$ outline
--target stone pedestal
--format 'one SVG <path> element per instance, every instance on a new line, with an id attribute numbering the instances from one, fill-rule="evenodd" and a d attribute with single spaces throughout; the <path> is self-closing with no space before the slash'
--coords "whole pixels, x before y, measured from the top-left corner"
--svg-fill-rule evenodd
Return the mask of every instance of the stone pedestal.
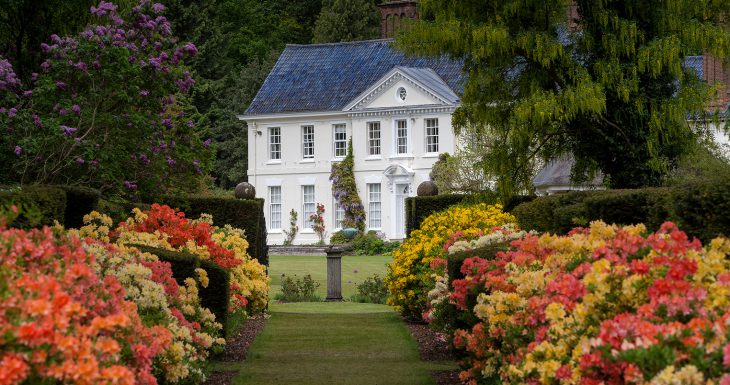
<path id="1" fill-rule="evenodd" d="M 327 259 L 327 294 L 326 301 L 343 301 L 342 292 L 342 285 L 341 280 L 342 274 L 341 263 L 341 259 L 344 252 L 350 249 L 346 246 L 331 246 L 326 249 Z"/>

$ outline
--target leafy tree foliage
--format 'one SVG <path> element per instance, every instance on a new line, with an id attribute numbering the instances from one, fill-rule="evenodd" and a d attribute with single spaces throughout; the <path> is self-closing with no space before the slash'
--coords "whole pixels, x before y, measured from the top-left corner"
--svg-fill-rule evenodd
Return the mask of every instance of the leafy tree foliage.
<path id="1" fill-rule="evenodd" d="M 168 0 L 164 3 L 169 7 L 168 16 L 171 20 L 176 34 L 182 39 L 194 42 L 200 48 L 200 53 L 192 63 L 197 84 L 193 91 L 192 102 L 204 117 L 201 124 L 209 127 L 217 144 L 217 155 L 212 174 L 220 187 L 230 188 L 247 179 L 247 130 L 245 122 L 238 120 L 237 115 L 244 112 L 270 71 L 286 43 L 307 43 L 311 41 L 314 22 L 321 6 L 320 0 L 214 0 L 202 2 L 195 0 Z"/>
<path id="2" fill-rule="evenodd" d="M 420 8 L 425 17 L 399 38 L 398 45 L 412 54 L 446 55 L 463 60 L 468 79 L 460 107 L 453 118 L 456 129 L 464 132 L 485 133 L 495 141 L 482 164 L 487 175 L 495 175 L 499 192 L 504 195 L 531 188 L 530 180 L 537 167 L 545 161 L 565 153 L 572 153 L 576 159 L 575 176 L 588 176 L 589 171 L 601 170 L 613 187 L 633 187 L 659 184 L 664 176 L 691 146 L 694 134 L 686 122 L 687 114 L 700 113 L 715 90 L 701 81 L 696 73 L 683 65 L 686 56 L 708 53 L 724 59 L 730 54 L 730 33 L 721 20 L 730 13 L 730 2 L 685 0 L 607 1 L 575 0 L 577 17 L 567 20 L 572 0 L 505 0 L 453 1 L 423 0 Z"/>
<path id="3" fill-rule="evenodd" d="M 327 0 L 323 6 L 316 23 L 314 30 L 314 43 L 324 43 L 373 39 L 379 37 L 380 31 L 380 14 L 373 0 Z"/>
<path id="4" fill-rule="evenodd" d="M 127 12 L 119 13 L 116 5 L 102 1 L 91 9 L 94 23 L 76 35 L 63 37 L 53 34 L 48 42 L 41 45 L 44 60 L 28 82 L 21 82 L 8 61 L 0 57 L 0 161 L 6 166 L 0 169 L 0 184 L 9 182 L 88 185 L 99 188 L 106 194 L 123 194 L 127 196 L 154 196 L 176 190 L 200 188 L 201 178 L 210 167 L 212 153 L 205 131 L 197 128 L 198 114 L 186 96 L 194 82 L 183 62 L 196 55 L 197 49 L 192 43 L 182 44 L 172 35 L 170 24 L 164 16 L 164 6 L 144 0 Z"/>

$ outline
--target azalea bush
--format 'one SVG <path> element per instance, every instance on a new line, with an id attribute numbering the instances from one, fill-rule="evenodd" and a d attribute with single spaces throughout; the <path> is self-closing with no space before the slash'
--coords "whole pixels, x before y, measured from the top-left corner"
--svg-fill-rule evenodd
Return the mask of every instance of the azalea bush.
<path id="1" fill-rule="evenodd" d="M 462 284 L 482 287 L 473 310 L 480 322 L 470 329 L 457 331 L 454 343 L 468 353 L 462 378 L 470 383 L 573 384 L 730 384 L 730 262 L 727 257 L 730 247 L 728 239 L 715 239 L 704 249 L 698 240 L 691 240 L 672 223 L 665 223 L 657 233 L 648 233 L 643 225 L 620 227 L 595 222 L 588 228 L 574 229 L 568 236 L 530 235 L 513 241 L 509 252 L 500 252 L 491 260 L 476 257 L 467 259 L 462 267 L 465 277 Z M 452 295 L 450 300 L 458 306 L 465 306 L 458 295 Z"/>
<path id="2" fill-rule="evenodd" d="M 155 374 L 162 369 L 163 355 L 172 348 L 173 331 L 159 323 L 145 321 L 138 312 L 139 308 L 135 301 L 125 298 L 125 287 L 116 276 L 100 274 L 94 267 L 99 262 L 94 254 L 85 250 L 84 242 L 77 237 L 55 232 L 47 227 L 30 231 L 0 228 L 0 350 L 0 382 L 4 384 L 42 383 L 97 384 L 158 384 Z"/>
<path id="3" fill-rule="evenodd" d="M 90 8 L 94 21 L 76 36 L 51 36 L 40 48 L 45 59 L 27 84 L 21 83 L 7 59 L 0 58 L 0 161 L 7 166 L 0 169 L 0 180 L 21 183 L 66 184 L 70 182 L 100 188 L 104 194 L 123 195 L 131 198 L 155 196 L 183 188 L 193 190 L 201 185 L 215 155 L 206 131 L 197 127 L 198 116 L 187 95 L 195 82 L 184 63 L 197 54 L 197 48 L 191 43 L 180 42 L 174 37 L 163 4 L 140 0 L 136 6 L 122 7 L 103 1 Z"/>
<path id="4" fill-rule="evenodd" d="M 473 326 L 478 320 L 473 311 L 477 296 L 486 290 L 482 282 L 470 279 L 463 279 L 464 275 L 450 274 L 450 271 L 456 270 L 463 274 L 469 274 L 471 264 L 463 264 L 465 256 L 474 256 L 470 253 L 481 255 L 494 255 L 499 249 L 506 249 L 512 240 L 520 239 L 528 234 L 524 231 L 518 231 L 514 224 L 508 224 L 500 227 L 495 227 L 486 235 L 481 233 L 471 236 L 459 231 L 451 235 L 444 247 L 448 254 L 442 258 L 436 258 L 431 262 L 432 276 L 435 288 L 428 292 L 429 305 L 428 310 L 424 315 L 424 320 L 428 322 L 432 328 L 444 333 L 451 338 L 458 327 Z"/>
<path id="5" fill-rule="evenodd" d="M 393 261 L 389 266 L 389 270 L 386 280 L 391 295 L 388 300 L 389 304 L 397 307 L 404 316 L 413 319 L 421 319 L 423 315 L 428 309 L 428 292 L 436 287 L 433 277 L 434 271 L 431 267 L 431 262 L 437 258 L 443 258 L 447 252 L 444 248 L 453 233 L 460 231 L 464 234 L 470 236 L 489 233 L 496 227 L 517 222 L 512 215 L 503 212 L 500 205 L 477 204 L 468 206 L 454 206 L 443 211 L 431 215 L 422 222 L 420 229 L 412 231 L 410 235 L 393 254 Z"/>
<path id="6" fill-rule="evenodd" d="M 103 224 L 91 222 L 80 230 L 82 235 L 94 237 L 120 245 L 145 245 L 169 250 L 189 252 L 205 260 L 210 260 L 219 266 L 231 272 L 231 296 L 230 311 L 243 309 L 253 313 L 263 311 L 268 303 L 268 292 L 270 279 L 266 272 L 266 268 L 248 255 L 247 250 L 249 245 L 242 230 L 227 225 L 223 227 L 212 226 L 212 218 L 208 215 L 203 215 L 199 220 L 189 220 L 184 214 L 164 205 L 153 204 L 150 210 L 144 211 L 137 209 L 133 210 L 134 216 L 121 223 L 112 232 Z M 92 213 L 92 217 L 106 218 L 98 213 Z"/>

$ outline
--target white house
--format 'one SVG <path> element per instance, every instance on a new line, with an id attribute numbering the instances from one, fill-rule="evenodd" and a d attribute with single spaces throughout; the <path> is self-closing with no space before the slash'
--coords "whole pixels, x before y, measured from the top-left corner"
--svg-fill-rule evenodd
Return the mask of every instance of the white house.
<path id="1" fill-rule="evenodd" d="M 317 239 L 307 218 L 315 212 L 316 203 L 325 204 L 325 224 L 329 234 L 340 228 L 343 212 L 334 200 L 329 179 L 332 164 L 343 159 L 346 154 L 348 140 L 352 138 L 357 188 L 365 208 L 367 229 L 381 231 L 390 239 L 403 239 L 405 231 L 404 199 L 415 194 L 417 185 L 429 179 L 429 174 L 440 153 L 453 153 L 456 145 L 451 123 L 451 115 L 458 106 L 463 78 L 461 63 L 451 60 L 405 56 L 391 47 L 391 39 L 342 43 L 287 46 L 245 114 L 239 117 L 248 123 L 248 180 L 256 189 L 257 196 L 265 199 L 269 243 L 282 244 L 285 238 L 282 230 L 289 229 L 289 212 L 293 209 L 298 212 L 300 233 L 294 242 L 298 244 L 314 243 Z"/>

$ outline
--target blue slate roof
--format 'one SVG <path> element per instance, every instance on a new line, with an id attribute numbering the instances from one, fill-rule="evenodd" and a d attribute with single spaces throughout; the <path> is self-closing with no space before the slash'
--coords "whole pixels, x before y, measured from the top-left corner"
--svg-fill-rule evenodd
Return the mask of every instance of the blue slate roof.
<path id="1" fill-rule="evenodd" d="M 425 86 L 450 103 L 455 104 L 459 102 L 460 98 L 440 77 L 436 72 L 429 68 L 419 68 L 396 66 L 400 71 Z"/>
<path id="2" fill-rule="evenodd" d="M 697 73 L 697 75 L 700 79 L 704 79 L 703 65 L 704 61 L 704 56 L 686 56 L 684 62 L 685 68 L 692 69 Z"/>
<path id="3" fill-rule="evenodd" d="M 462 94 L 465 76 L 462 72 L 462 62 L 444 58 L 408 57 L 392 48 L 392 39 L 353 42 L 305 45 L 287 45 L 268 77 L 246 111 L 246 115 L 257 115 L 282 113 L 318 111 L 341 111 L 345 106 L 388 72 L 397 66 L 417 68 L 431 68 L 451 89 L 454 94 Z M 418 73 L 422 76 L 427 77 L 423 72 Z"/>

